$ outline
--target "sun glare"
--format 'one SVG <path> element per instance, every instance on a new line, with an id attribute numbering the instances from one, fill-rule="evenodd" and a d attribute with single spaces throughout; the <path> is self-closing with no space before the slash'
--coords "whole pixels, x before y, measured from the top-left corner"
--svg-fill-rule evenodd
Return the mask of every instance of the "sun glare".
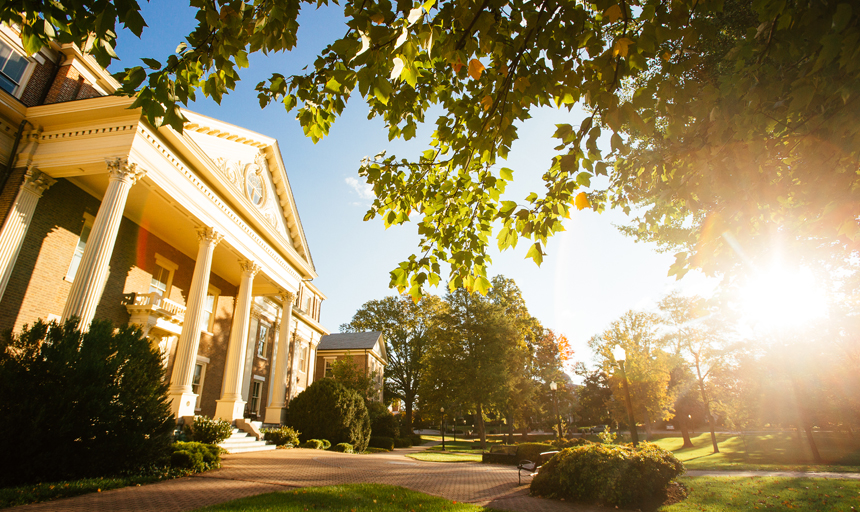
<path id="1" fill-rule="evenodd" d="M 741 292 L 741 300 L 744 316 L 751 325 L 768 329 L 776 329 L 800 327 L 827 314 L 827 303 L 825 291 L 820 287 L 811 271 L 805 267 L 791 272 L 779 266 L 761 274 L 750 282 Z"/>

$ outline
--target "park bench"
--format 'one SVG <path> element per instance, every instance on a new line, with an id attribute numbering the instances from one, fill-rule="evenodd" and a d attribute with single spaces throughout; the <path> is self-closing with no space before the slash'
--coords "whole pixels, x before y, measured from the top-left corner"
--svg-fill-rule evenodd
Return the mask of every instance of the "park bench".
<path id="1" fill-rule="evenodd" d="M 557 451 L 542 452 L 538 461 L 523 460 L 519 462 L 517 466 L 518 472 L 518 484 L 521 485 L 521 480 L 522 472 L 524 471 L 528 472 L 528 476 L 533 477 L 537 474 L 542 466 L 554 455 L 559 452 Z"/>

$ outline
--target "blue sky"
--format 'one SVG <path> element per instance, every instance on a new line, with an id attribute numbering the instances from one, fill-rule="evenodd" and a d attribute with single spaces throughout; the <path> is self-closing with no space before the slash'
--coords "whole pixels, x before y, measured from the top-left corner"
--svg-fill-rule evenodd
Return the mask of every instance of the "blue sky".
<path id="1" fill-rule="evenodd" d="M 381 120 L 367 120 L 367 106 L 355 98 L 326 138 L 316 144 L 304 136 L 294 114 L 274 104 L 261 111 L 253 88 L 273 72 L 299 73 L 327 43 L 345 32 L 338 8 L 308 9 L 301 12 L 298 49 L 286 54 L 252 56 L 250 68 L 242 71 L 243 78 L 234 92 L 224 97 L 220 106 L 201 97 L 190 109 L 279 139 L 298 208 L 319 277 L 314 282 L 328 297 L 322 308 L 322 324 L 335 333 L 364 302 L 397 293 L 388 288 L 389 272 L 417 248 L 416 227 L 410 224 L 385 229 L 381 221 L 361 221 L 372 199 L 357 172 L 360 160 L 384 150 L 400 155 L 416 154 L 428 139 L 432 129 L 425 126 L 411 142 L 389 142 Z M 551 239 L 541 268 L 525 258 L 527 243 L 500 254 L 494 250 L 490 275 L 502 274 L 517 281 L 531 311 L 545 326 L 569 336 L 579 361 L 591 361 L 586 341 L 630 308 L 647 308 L 675 286 L 698 293 L 710 289 L 710 281 L 697 274 L 689 274 L 680 284 L 666 275 L 673 256 L 656 253 L 651 245 L 637 243 L 619 233 L 613 225 L 626 222 L 622 212 L 595 213 L 587 210 L 575 212 L 565 224 L 566 232 Z M 520 201 L 530 192 L 542 192 L 541 178 L 553 155 L 555 123 L 577 123 L 580 114 L 546 108 L 538 111 L 519 131 L 521 139 L 516 142 L 505 165 L 515 170 L 514 183 L 508 189 L 507 198 Z M 147 25 L 141 40 L 126 31 L 121 32 L 117 51 L 122 60 L 111 67 L 112 71 L 139 64 L 139 57 L 166 58 L 194 27 L 194 10 L 172 1 L 155 0 L 142 6 Z M 443 294 L 445 290 L 437 287 L 429 292 Z"/>

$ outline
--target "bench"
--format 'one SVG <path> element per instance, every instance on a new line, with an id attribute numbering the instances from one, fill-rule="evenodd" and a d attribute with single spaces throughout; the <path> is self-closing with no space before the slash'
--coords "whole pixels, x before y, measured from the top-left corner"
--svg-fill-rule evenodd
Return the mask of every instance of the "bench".
<path id="1" fill-rule="evenodd" d="M 543 464 L 549 460 L 554 455 L 558 453 L 558 451 L 541 452 L 539 461 L 533 462 L 535 461 L 526 460 L 520 461 L 517 466 L 518 472 L 518 485 L 521 485 L 521 480 L 522 472 L 524 471 L 528 472 L 528 476 L 533 477 L 538 473 Z"/>

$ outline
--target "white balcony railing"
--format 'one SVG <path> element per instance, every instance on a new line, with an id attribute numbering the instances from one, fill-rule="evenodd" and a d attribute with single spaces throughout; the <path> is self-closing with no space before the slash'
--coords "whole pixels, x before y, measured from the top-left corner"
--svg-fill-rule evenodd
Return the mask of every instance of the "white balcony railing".
<path id="1" fill-rule="evenodd" d="M 132 303 L 125 305 L 131 316 L 130 322 L 146 326 L 158 327 L 160 325 L 167 327 L 165 324 L 171 324 L 177 326 L 176 328 L 169 328 L 166 330 L 171 331 L 178 328 L 183 322 L 186 311 L 185 307 L 175 302 L 165 298 L 159 292 L 153 292 L 149 293 L 136 293 Z"/>

